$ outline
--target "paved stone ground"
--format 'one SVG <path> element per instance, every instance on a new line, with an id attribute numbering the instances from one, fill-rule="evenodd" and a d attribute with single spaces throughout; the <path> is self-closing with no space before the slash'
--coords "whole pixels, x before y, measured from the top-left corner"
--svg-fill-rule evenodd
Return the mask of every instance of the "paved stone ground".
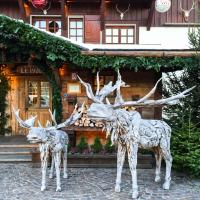
<path id="1" fill-rule="evenodd" d="M 81 168 L 77 169 L 73 168 L 69 169 L 69 179 L 62 179 L 62 192 L 55 192 L 56 184 L 54 179 L 53 181 L 48 179 L 47 190 L 43 194 L 40 190 L 40 180 L 41 176 L 40 172 L 40 168 L 32 168 L 31 164 L 0 164 L 0 200 L 65 200 L 126 200 L 131 199 L 131 195 L 130 191 L 131 187 L 131 179 L 129 169 L 124 169 L 122 178 L 123 184 L 121 193 L 115 193 L 113 188 L 115 183 L 116 169 L 85 169 Z M 154 183 L 154 170 L 150 169 L 138 169 L 138 181 L 140 197 L 138 198 L 141 200 L 170 200 L 200 200 L 200 180 L 194 179 L 190 179 L 183 175 L 175 173 L 172 174 L 172 180 L 171 189 L 165 192 L 162 188 L 162 183 Z"/>

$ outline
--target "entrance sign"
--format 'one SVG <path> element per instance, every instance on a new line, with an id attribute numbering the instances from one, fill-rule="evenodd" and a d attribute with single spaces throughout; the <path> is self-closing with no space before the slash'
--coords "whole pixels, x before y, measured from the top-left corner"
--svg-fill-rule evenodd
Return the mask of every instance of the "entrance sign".
<path id="1" fill-rule="evenodd" d="M 34 66 L 22 65 L 20 66 L 18 66 L 16 71 L 18 72 L 16 73 L 23 74 L 42 74 L 41 70 Z"/>

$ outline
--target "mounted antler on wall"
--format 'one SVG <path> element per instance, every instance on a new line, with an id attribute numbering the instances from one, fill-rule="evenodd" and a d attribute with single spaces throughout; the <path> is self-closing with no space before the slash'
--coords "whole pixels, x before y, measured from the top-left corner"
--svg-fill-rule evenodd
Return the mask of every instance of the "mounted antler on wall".
<path id="1" fill-rule="evenodd" d="M 183 9 L 182 4 L 182 0 L 179 0 L 180 6 L 180 10 L 183 16 L 185 22 L 188 22 L 189 20 L 189 18 L 191 11 L 195 9 L 195 7 L 196 1 L 193 0 L 193 2 L 192 6 L 189 10 Z"/>
<path id="2" fill-rule="evenodd" d="M 124 11 L 119 10 L 118 5 L 117 3 L 116 5 L 116 9 L 117 11 L 120 15 L 121 20 L 125 19 L 124 18 L 125 13 L 129 11 L 130 7 L 130 3 L 129 2 L 128 8 Z"/>

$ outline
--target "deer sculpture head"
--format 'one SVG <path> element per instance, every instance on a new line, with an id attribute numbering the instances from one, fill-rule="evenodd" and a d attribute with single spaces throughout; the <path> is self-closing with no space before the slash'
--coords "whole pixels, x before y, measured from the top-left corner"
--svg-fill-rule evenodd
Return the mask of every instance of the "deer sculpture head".
<path id="1" fill-rule="evenodd" d="M 189 18 L 191 11 L 195 9 L 195 7 L 196 1 L 193 1 L 192 7 L 189 9 L 188 10 L 184 9 L 183 10 L 182 4 L 182 0 L 179 1 L 180 5 L 180 10 L 183 16 L 185 22 L 188 22 L 189 20 Z"/>
<path id="2" fill-rule="evenodd" d="M 37 116 L 32 116 L 27 120 L 24 121 L 20 118 L 19 113 L 19 109 L 17 109 L 17 110 L 13 108 L 13 112 L 15 116 L 16 119 L 21 127 L 29 129 L 28 135 L 27 136 L 27 140 L 31 143 L 42 143 L 46 142 L 51 135 L 52 134 L 57 130 L 61 128 L 67 127 L 73 124 L 81 117 L 84 105 L 83 103 L 80 113 L 79 111 L 78 113 L 78 108 L 76 105 L 73 112 L 69 118 L 65 121 L 63 123 L 57 124 L 55 117 L 55 110 L 53 114 L 52 114 L 51 110 L 49 110 L 50 114 L 51 117 L 54 124 L 55 125 L 51 125 L 51 124 L 48 120 L 46 126 L 47 127 L 42 127 L 40 123 L 38 127 L 34 127 L 35 120 Z"/>
<path id="3" fill-rule="evenodd" d="M 151 91 L 146 95 L 142 98 L 136 101 L 124 101 L 121 95 L 120 90 L 121 87 L 126 87 L 125 82 L 122 81 L 120 74 L 118 70 L 118 78 L 115 84 L 115 85 L 112 86 L 112 82 L 111 82 L 106 85 L 100 90 L 99 87 L 99 73 L 97 73 L 97 90 L 95 96 L 92 90 L 91 86 L 90 84 L 85 82 L 79 77 L 78 77 L 81 83 L 85 86 L 87 95 L 90 99 L 94 101 L 90 106 L 88 110 L 88 117 L 92 119 L 96 119 L 101 120 L 105 122 L 112 122 L 116 121 L 117 117 L 117 112 L 115 112 L 125 107 L 133 107 L 131 106 L 138 107 L 152 106 L 169 105 L 174 105 L 178 103 L 180 98 L 185 98 L 194 87 L 188 89 L 178 94 L 168 98 L 156 100 L 148 100 L 154 93 L 158 84 L 161 80 L 161 79 L 157 81 L 157 82 Z M 114 104 L 110 104 L 110 103 L 106 97 L 108 95 L 114 91 L 115 90 L 117 90 L 117 93 Z M 104 103 L 105 97 L 106 99 L 106 103 Z M 129 112 L 127 111 L 123 110 L 125 111 L 123 112 Z"/>

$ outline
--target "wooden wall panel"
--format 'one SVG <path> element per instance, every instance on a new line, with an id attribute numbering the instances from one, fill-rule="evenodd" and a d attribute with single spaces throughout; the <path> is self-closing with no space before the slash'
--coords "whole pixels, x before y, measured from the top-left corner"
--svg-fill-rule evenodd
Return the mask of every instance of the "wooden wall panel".
<path id="1" fill-rule="evenodd" d="M 69 15 L 100 15 L 100 4 L 86 3 L 79 3 L 75 4 L 69 4 Z"/>
<path id="2" fill-rule="evenodd" d="M 6 15 L 11 17 L 14 18 L 19 19 L 20 17 L 20 15 L 19 10 L 18 3 L 17 1 L 15 2 L 10 3 L 12 2 L 8 3 L 9 2 L 0 2 L 0 14 Z"/>
<path id="3" fill-rule="evenodd" d="M 140 26 L 145 26 L 147 22 L 148 14 L 149 10 L 146 8 L 135 7 L 132 3 L 129 10 L 126 14 L 125 12 L 124 20 L 120 20 L 120 16 L 116 9 L 116 4 L 107 3 L 107 5 L 105 17 L 106 23 L 134 23 Z M 157 12 L 154 13 L 154 17 L 152 26 L 161 26 L 165 23 L 185 23 L 180 10 L 179 0 L 173 0 L 172 5 L 169 11 L 165 13 L 161 14 Z M 78 3 L 76 4 L 69 4 L 69 15 L 82 15 L 88 17 L 88 15 L 100 15 L 100 4 L 90 3 Z M 7 15 L 14 18 L 20 18 L 19 12 L 19 8 L 17 0 L 9 3 L 4 0 L 0 4 L 0 13 Z M 61 15 L 60 3 L 53 3 L 48 11 L 48 15 Z M 198 21 L 199 16 L 198 11 L 199 7 L 199 3 L 196 3 L 196 10 L 192 10 L 189 19 L 189 23 L 199 22 Z M 34 8 L 30 3 L 30 14 L 35 15 L 43 15 L 43 12 L 41 10 Z M 182 7 L 185 9 L 190 9 L 192 5 L 193 1 L 191 0 L 182 0 Z M 123 11 L 127 9 L 128 4 L 118 4 L 119 9 Z"/>
<path id="4" fill-rule="evenodd" d="M 164 24 L 165 23 L 186 23 L 184 20 L 183 16 L 180 10 L 180 3 L 179 5 L 180 0 L 174 0 L 170 2 L 172 2 L 172 5 L 169 11 L 165 13 L 161 14 L 160 14 L 157 12 L 155 12 L 154 18 L 155 18 L 153 25 L 154 26 L 160 26 Z M 198 23 L 199 13 L 198 15 L 199 4 L 197 1 L 196 5 L 196 9 L 191 11 L 188 23 Z M 193 2 L 193 0 L 181 0 L 183 9 L 189 10 L 192 6 Z M 159 24 L 156 19 L 159 19 L 159 14 L 160 16 L 161 21 Z"/>

